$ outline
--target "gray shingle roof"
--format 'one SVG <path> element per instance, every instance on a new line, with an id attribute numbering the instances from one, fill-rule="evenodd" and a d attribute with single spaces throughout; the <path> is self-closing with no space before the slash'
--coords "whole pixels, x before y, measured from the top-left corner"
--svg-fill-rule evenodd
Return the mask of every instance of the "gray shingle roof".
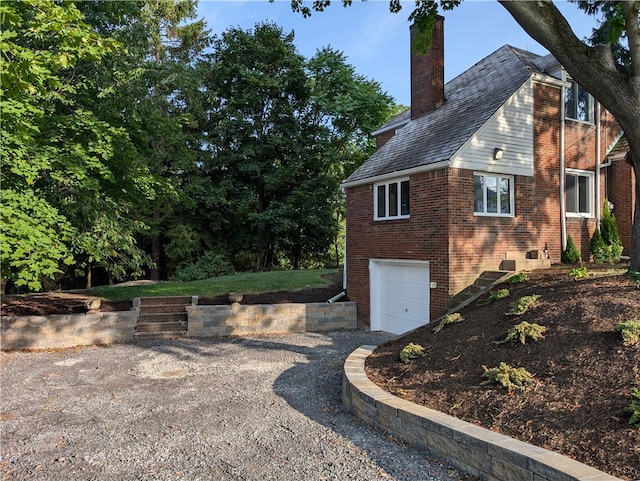
<path id="1" fill-rule="evenodd" d="M 400 128 L 392 138 L 345 180 L 345 184 L 362 181 L 374 177 L 426 166 L 448 160 L 491 116 L 502 105 L 517 91 L 532 74 L 542 70 L 533 62 L 542 57 L 532 53 L 506 45 L 502 47 L 445 85 L 445 101 L 441 107 L 420 118 L 408 122 L 404 127 Z M 386 124 L 390 125 L 397 122 L 398 118 L 408 114 L 404 113 Z"/>

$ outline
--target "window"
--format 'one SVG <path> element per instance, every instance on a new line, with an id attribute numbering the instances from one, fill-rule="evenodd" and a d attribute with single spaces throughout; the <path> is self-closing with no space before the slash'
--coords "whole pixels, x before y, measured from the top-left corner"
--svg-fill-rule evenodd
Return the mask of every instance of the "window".
<path id="1" fill-rule="evenodd" d="M 399 180 L 382 184 L 376 184 L 374 190 L 375 219 L 378 220 L 404 218 L 409 217 L 409 179 L 401 179 Z"/>
<path id="2" fill-rule="evenodd" d="M 571 83 L 571 87 L 568 87 L 565 92 L 565 114 L 566 118 L 592 123 L 594 121 L 593 108 L 593 99 L 589 93 L 575 82 L 569 79 L 568 79 Z"/>
<path id="3" fill-rule="evenodd" d="M 593 216 L 593 172 L 566 170 L 565 179 L 566 216 Z"/>
<path id="4" fill-rule="evenodd" d="M 513 177 L 487 174 L 474 174 L 474 214 L 479 215 L 504 216 L 514 216 L 514 185 Z"/>

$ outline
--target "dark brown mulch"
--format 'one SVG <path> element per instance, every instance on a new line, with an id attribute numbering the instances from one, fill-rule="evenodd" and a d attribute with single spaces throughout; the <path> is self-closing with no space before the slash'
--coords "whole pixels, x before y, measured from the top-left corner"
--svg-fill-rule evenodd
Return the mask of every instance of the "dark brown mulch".
<path id="1" fill-rule="evenodd" d="M 9 296 L 3 297 L 1 312 L 3 316 L 16 316 L 84 313 L 87 309 L 84 302 L 92 297 L 81 293 L 48 292 L 35 294 Z M 342 291 L 342 276 L 329 274 L 324 276 L 327 285 L 319 287 L 295 291 L 280 291 L 255 294 L 244 294 L 241 303 L 249 305 L 258 304 L 307 303 L 325 302 Z M 103 300 L 99 312 L 130 310 L 132 306 L 132 300 L 114 301 Z M 200 297 L 198 301 L 200 305 L 223 305 L 231 303 L 227 294 L 218 296 Z M 339 301 L 346 301 L 347 297 L 342 297 Z"/>
<path id="2" fill-rule="evenodd" d="M 624 346 L 613 326 L 619 322 L 640 318 L 640 290 L 628 276 L 610 275 L 575 281 L 567 275 L 568 269 L 552 269 L 530 273 L 528 282 L 516 285 L 502 285 L 495 289 L 508 288 L 511 295 L 483 308 L 475 304 L 459 310 L 465 320 L 447 326 L 438 333 L 433 333 L 434 323 L 378 347 L 366 362 L 366 372 L 374 382 L 395 395 L 518 439 L 552 450 L 626 480 L 640 480 L 640 429 L 630 426 L 625 409 L 631 402 L 631 387 L 640 387 L 640 346 Z M 483 380 L 483 366 L 496 367 L 501 361 L 515 367 L 523 367 L 535 375 L 534 383 L 523 392 L 510 392 L 496 385 L 480 385 Z M 509 329 L 522 321 L 539 324 L 547 328 L 544 339 L 520 343 L 495 344 L 505 338 Z M 520 297 L 532 294 L 541 296 L 532 310 L 520 316 L 504 315 Z M 410 342 L 424 346 L 427 355 L 405 364 L 399 361 L 399 352 Z M 595 274 L 595 265 L 588 268 Z"/>

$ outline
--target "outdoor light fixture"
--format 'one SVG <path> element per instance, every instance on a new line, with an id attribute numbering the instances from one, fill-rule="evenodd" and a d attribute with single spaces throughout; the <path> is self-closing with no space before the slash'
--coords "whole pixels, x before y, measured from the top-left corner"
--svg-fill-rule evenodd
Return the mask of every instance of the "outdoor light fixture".
<path id="1" fill-rule="evenodd" d="M 502 159 L 504 151 L 502 148 L 495 148 L 494 150 L 494 154 L 493 156 L 495 160 L 499 160 Z"/>

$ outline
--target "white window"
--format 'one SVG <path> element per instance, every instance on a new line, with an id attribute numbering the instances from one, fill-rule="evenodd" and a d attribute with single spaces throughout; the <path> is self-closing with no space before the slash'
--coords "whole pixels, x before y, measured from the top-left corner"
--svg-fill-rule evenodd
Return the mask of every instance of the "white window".
<path id="1" fill-rule="evenodd" d="M 501 216 L 514 216 L 514 177 L 491 174 L 474 173 L 474 211 L 475 215 Z"/>
<path id="2" fill-rule="evenodd" d="M 565 95 L 565 117 L 568 119 L 572 119 L 592 123 L 594 122 L 594 118 L 593 97 L 583 88 L 571 79 L 566 79 L 571 82 L 571 86 L 566 88 Z"/>
<path id="3" fill-rule="evenodd" d="M 409 218 L 409 179 L 401 179 L 374 185 L 374 220 L 382 220 L 404 218 Z"/>
<path id="4" fill-rule="evenodd" d="M 565 184 L 566 212 L 567 216 L 592 217 L 594 203 L 593 198 L 594 176 L 593 172 L 573 170 L 567 170 L 565 174 Z"/>

